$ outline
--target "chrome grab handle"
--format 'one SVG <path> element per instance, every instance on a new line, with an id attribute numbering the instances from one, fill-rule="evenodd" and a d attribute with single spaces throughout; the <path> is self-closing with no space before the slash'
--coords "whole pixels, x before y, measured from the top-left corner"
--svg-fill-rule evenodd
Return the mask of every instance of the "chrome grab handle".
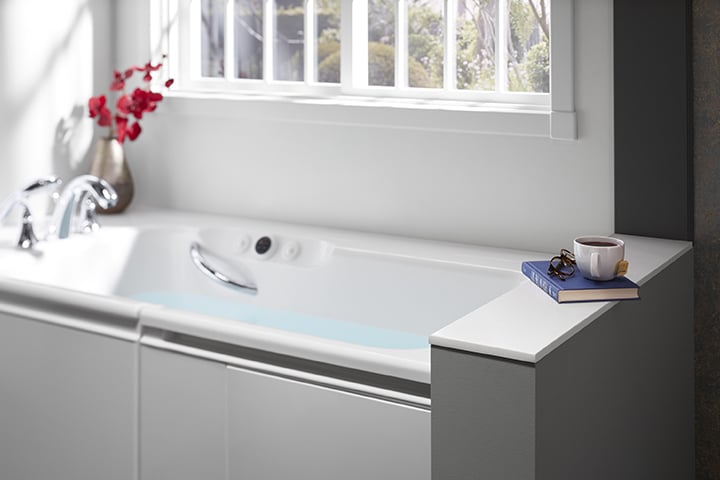
<path id="1" fill-rule="evenodd" d="M 258 293 L 258 287 L 250 283 L 241 283 L 230 278 L 209 265 L 203 253 L 203 248 L 196 242 L 192 242 L 190 246 L 190 256 L 195 266 L 204 274 L 215 281 L 227 287 L 240 290 L 246 293 L 254 295 Z"/>

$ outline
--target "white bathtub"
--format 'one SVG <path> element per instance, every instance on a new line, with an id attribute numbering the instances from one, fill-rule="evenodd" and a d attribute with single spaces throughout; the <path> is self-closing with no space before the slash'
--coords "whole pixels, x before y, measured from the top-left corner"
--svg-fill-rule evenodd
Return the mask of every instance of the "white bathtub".
<path id="1" fill-rule="evenodd" d="M 106 225 L 98 233 L 38 244 L 33 251 L 22 251 L 12 246 L 17 229 L 6 227 L 0 230 L 0 275 L 7 278 L 59 288 L 67 302 L 86 301 L 91 297 L 73 297 L 74 291 L 92 295 L 99 308 L 128 304 L 127 312 L 139 312 L 139 326 L 169 329 L 179 333 L 425 383 L 430 383 L 429 338 L 432 333 L 524 283 L 520 268 L 521 261 L 546 256 L 542 254 L 441 243 L 255 221 L 165 212 L 143 212 L 135 214 L 104 218 Z M 225 272 L 255 283 L 259 289 L 255 296 L 225 287 L 202 274 L 190 260 L 189 249 L 192 242 L 199 242 Z M 255 254 L 253 244 L 261 236 L 271 236 L 275 248 L 269 258 Z"/>

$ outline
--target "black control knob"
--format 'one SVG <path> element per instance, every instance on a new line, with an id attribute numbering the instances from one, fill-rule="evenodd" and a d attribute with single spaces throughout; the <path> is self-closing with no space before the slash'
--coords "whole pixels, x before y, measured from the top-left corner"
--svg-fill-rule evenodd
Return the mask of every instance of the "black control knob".
<path id="1" fill-rule="evenodd" d="M 263 236 L 256 241 L 255 246 L 255 252 L 259 255 L 263 255 L 267 253 L 272 247 L 272 242 L 271 238 L 267 236 Z"/>

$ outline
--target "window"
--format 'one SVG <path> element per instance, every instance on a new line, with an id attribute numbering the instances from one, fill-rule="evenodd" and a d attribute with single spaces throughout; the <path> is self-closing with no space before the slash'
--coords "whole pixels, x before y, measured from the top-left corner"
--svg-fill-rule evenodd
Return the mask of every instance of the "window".
<path id="1" fill-rule="evenodd" d="M 556 138 L 574 138 L 575 132 L 572 99 L 572 0 L 543 0 L 157 0 L 154 11 L 155 39 L 169 55 L 168 61 L 179 90 L 193 92 L 292 94 L 323 99 L 342 97 L 347 101 L 372 105 L 395 100 L 395 106 L 465 110 L 500 111 L 533 114 L 552 114 L 556 119 L 543 129 Z"/>

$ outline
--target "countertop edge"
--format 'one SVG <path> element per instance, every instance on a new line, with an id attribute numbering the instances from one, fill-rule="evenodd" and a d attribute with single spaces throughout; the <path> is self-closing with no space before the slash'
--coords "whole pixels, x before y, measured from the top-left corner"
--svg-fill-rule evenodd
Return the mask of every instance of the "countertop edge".
<path id="1" fill-rule="evenodd" d="M 231 321 L 226 319 L 170 309 L 162 306 L 147 304 L 140 309 L 140 325 L 144 328 L 149 327 L 225 343 L 268 351 L 280 354 L 298 357 L 314 361 L 328 363 L 343 367 L 366 370 L 370 372 L 430 384 L 429 348 L 423 350 L 427 355 L 427 361 L 418 360 L 393 350 L 384 353 L 379 349 L 363 348 L 317 337 L 280 331 L 267 327 Z M 388 358 L 392 358 L 392 362 L 388 362 Z"/>

